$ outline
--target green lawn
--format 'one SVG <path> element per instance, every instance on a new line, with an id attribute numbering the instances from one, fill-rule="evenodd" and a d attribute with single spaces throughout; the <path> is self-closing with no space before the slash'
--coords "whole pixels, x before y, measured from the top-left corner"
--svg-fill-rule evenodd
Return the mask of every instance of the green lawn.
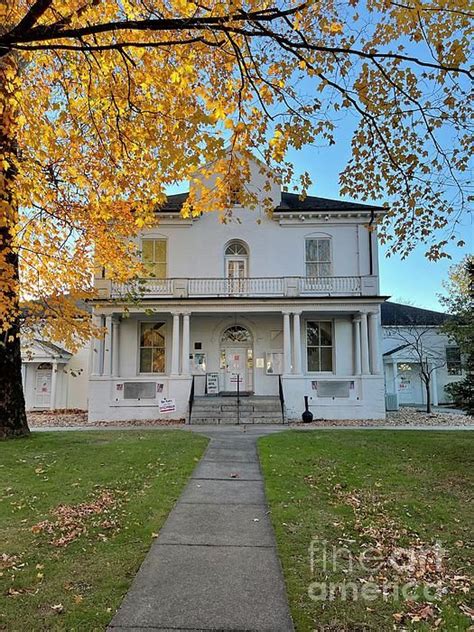
<path id="1" fill-rule="evenodd" d="M 140 564 L 206 446 L 206 438 L 178 431 L 91 431 L 74 432 L 34 433 L 31 438 L 0 443 L 0 630 L 16 631 L 63 630 L 104 630 L 130 584 Z"/>
<path id="2" fill-rule="evenodd" d="M 334 431 L 291 431 L 259 439 L 259 448 L 268 497 L 296 629 L 300 631 L 323 630 L 327 631 L 440 630 L 469 630 L 469 612 L 468 577 L 472 575 L 472 555 L 469 548 L 469 538 L 474 520 L 472 509 L 474 434 L 467 431 L 443 432 L 338 430 Z M 443 596 L 436 596 L 429 586 L 437 582 Z M 408 582 L 406 599 L 395 596 Z M 433 544 L 440 543 L 445 552 L 437 556 Z"/>

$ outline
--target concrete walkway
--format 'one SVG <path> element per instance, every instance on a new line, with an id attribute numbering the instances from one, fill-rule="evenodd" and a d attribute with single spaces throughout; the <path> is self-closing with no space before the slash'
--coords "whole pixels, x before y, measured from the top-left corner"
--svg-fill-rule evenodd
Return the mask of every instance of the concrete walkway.
<path id="1" fill-rule="evenodd" d="M 249 632 L 254 631 L 293 631 L 282 574 L 264 492 L 263 480 L 256 448 L 256 440 L 259 436 L 284 429 L 280 427 L 275 429 L 254 427 L 244 431 L 242 427 L 232 427 L 223 432 L 219 429 L 194 429 L 212 438 L 207 451 L 150 550 L 120 608 L 108 628 L 111 632 L 138 630 Z"/>

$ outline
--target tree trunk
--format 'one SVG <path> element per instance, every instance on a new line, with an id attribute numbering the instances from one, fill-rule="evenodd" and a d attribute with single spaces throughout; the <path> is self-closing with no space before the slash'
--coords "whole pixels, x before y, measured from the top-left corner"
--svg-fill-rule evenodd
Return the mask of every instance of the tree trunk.
<path id="1" fill-rule="evenodd" d="M 0 345 L 0 440 L 14 437 L 27 436 L 29 432 L 26 415 L 22 381 L 20 343 L 18 321 L 3 335 Z"/>
<path id="2" fill-rule="evenodd" d="M 2 272 L 0 293 L 0 439 L 29 435 L 25 409 L 21 368 L 19 294 L 19 265 L 18 256 L 13 247 L 13 233 L 18 220 L 18 206 L 14 188 L 16 171 L 17 145 L 16 139 L 18 106 L 17 93 L 18 66 L 13 55 L 9 54 L 0 58 L 0 268 Z"/>
<path id="3" fill-rule="evenodd" d="M 431 408 L 431 400 L 430 383 L 429 381 L 425 381 L 426 399 L 426 412 L 430 415 L 432 411 Z"/>

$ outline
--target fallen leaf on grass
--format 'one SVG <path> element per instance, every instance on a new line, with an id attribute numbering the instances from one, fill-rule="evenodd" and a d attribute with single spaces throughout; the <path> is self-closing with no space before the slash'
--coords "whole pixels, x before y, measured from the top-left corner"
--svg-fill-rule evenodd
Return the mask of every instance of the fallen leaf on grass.
<path id="1" fill-rule="evenodd" d="M 51 606 L 51 609 L 58 614 L 62 614 L 64 612 L 64 608 L 62 604 L 60 603 Z"/>
<path id="2" fill-rule="evenodd" d="M 460 607 L 460 609 L 463 613 L 464 614 L 473 620 L 474 620 L 474 609 L 465 604 L 462 604 L 458 607 Z"/>
<path id="3" fill-rule="evenodd" d="M 16 567 L 18 565 L 19 559 L 17 556 L 4 553 L 0 555 L 0 570 L 5 570 Z"/>
<path id="4" fill-rule="evenodd" d="M 38 589 L 32 588 L 16 588 L 10 587 L 7 592 L 7 596 L 15 597 L 21 595 L 27 594 L 29 595 L 33 595 L 38 593 Z"/>
<path id="5" fill-rule="evenodd" d="M 375 561 L 377 565 L 374 580 L 384 595 L 388 596 L 392 590 L 391 586 L 407 583 L 420 587 L 427 586 L 434 590 L 438 597 L 450 594 L 467 594 L 470 587 L 470 578 L 466 575 L 456 574 L 450 566 L 448 552 L 438 545 L 425 542 L 418 535 L 402 525 L 393 518 L 387 505 L 388 501 L 372 490 L 345 490 L 342 484 L 337 484 L 332 488 L 337 502 L 353 508 L 353 526 L 359 537 L 355 541 L 343 537 L 339 539 L 339 544 L 343 545 L 359 543 L 361 550 L 372 549 L 376 554 Z M 437 628 L 442 623 L 436 623 L 440 618 L 437 606 L 431 603 L 419 603 L 407 600 L 403 607 L 407 611 L 393 614 L 395 625 L 429 621 L 430 628 Z M 468 617 L 473 612 L 463 611 Z M 364 564 L 370 564 L 370 560 L 364 560 Z"/>
<path id="6" fill-rule="evenodd" d="M 37 534 L 43 532 L 54 536 L 50 542 L 53 546 L 60 547 L 66 546 L 86 532 L 88 525 L 95 517 L 109 512 L 117 508 L 118 502 L 111 490 L 102 490 L 94 500 L 76 505 L 59 505 L 52 512 L 56 519 L 55 521 L 45 520 L 34 525 L 31 528 L 32 533 Z M 108 518 L 101 523 L 105 528 L 113 528 L 117 523 L 112 519 Z"/>

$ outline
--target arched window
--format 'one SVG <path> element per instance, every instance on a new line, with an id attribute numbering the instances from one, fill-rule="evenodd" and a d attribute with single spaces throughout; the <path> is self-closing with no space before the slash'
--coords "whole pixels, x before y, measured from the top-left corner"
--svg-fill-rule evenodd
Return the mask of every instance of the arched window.
<path id="1" fill-rule="evenodd" d="M 248 248 L 243 242 L 235 240 L 230 242 L 226 247 L 225 252 L 225 274 L 228 279 L 242 279 L 248 276 Z"/>
<path id="2" fill-rule="evenodd" d="M 236 345 L 243 344 L 251 344 L 252 338 L 250 333 L 247 328 L 239 325 L 235 325 L 226 329 L 223 334 L 221 339 L 221 343 L 224 344 Z"/>
<path id="3" fill-rule="evenodd" d="M 246 246 L 242 242 L 234 241 L 229 243 L 227 247 L 225 252 L 226 256 L 248 256 L 248 251 Z"/>

